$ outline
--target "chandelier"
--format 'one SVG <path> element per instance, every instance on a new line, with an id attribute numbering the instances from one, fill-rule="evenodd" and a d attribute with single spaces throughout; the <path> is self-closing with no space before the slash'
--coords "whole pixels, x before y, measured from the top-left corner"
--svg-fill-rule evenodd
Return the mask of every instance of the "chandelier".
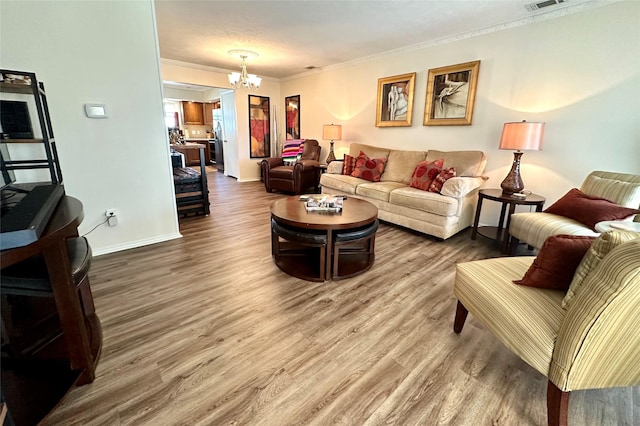
<path id="1" fill-rule="evenodd" d="M 248 74 L 247 72 L 245 60 L 249 57 L 255 57 L 259 55 L 255 52 L 244 50 L 231 50 L 227 53 L 231 55 L 238 55 L 242 60 L 240 64 L 241 72 L 231 72 L 228 76 L 231 87 L 238 89 L 242 88 L 255 90 L 259 88 L 261 83 L 262 78 L 259 77 L 254 74 Z"/>

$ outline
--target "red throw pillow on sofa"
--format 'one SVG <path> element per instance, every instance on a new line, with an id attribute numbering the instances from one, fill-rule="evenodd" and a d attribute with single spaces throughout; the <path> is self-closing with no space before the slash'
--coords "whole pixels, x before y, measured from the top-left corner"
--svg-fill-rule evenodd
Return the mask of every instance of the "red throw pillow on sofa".
<path id="1" fill-rule="evenodd" d="M 370 159 L 365 153 L 361 151 L 359 156 L 357 157 L 355 166 L 351 176 L 364 179 L 373 182 L 379 182 L 382 174 L 386 165 L 387 158 Z"/>
<path id="2" fill-rule="evenodd" d="M 582 236 L 559 234 L 547 238 L 540 250 L 536 258 L 521 280 L 514 280 L 515 284 L 532 287 L 567 291 L 572 281 L 575 271 L 596 237 Z"/>
<path id="3" fill-rule="evenodd" d="M 595 231 L 595 225 L 601 221 L 618 220 L 640 213 L 640 210 L 621 206 L 614 203 L 606 199 L 586 194 L 574 187 L 570 191 L 544 211 L 550 213 L 566 217 L 577 221 L 589 227 Z"/>
<path id="4" fill-rule="evenodd" d="M 345 175 L 351 175 L 356 164 L 356 161 L 357 157 L 354 157 L 347 154 L 344 155 L 342 174 Z"/>
<path id="5" fill-rule="evenodd" d="M 431 183 L 428 189 L 429 192 L 440 193 L 441 190 L 444 183 L 449 179 L 456 176 L 455 168 L 447 168 L 449 169 L 442 170 Z"/>
<path id="6" fill-rule="evenodd" d="M 419 162 L 413 172 L 409 186 L 425 191 L 428 189 L 433 180 L 437 177 L 441 170 L 445 159 L 439 159 L 432 162 L 424 161 Z"/>

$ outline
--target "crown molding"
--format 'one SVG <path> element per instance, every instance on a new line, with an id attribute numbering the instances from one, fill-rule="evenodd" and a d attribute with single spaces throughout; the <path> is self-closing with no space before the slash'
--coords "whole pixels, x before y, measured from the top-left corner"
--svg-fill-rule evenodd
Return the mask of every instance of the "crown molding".
<path id="1" fill-rule="evenodd" d="M 223 74 L 228 74 L 232 72 L 237 72 L 237 70 L 224 69 L 220 68 L 214 67 L 193 63 L 175 60 L 164 58 L 160 58 L 161 63 L 171 65 L 194 69 L 210 72 L 213 72 Z M 259 75 L 263 80 L 274 81 L 279 81 L 281 80 L 271 77 L 263 76 Z"/>

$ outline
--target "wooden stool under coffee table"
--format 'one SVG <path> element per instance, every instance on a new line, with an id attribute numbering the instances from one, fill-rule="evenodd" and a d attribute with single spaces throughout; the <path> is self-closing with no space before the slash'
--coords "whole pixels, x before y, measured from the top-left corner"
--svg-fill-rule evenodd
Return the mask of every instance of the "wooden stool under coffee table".
<path id="1" fill-rule="evenodd" d="M 323 281 L 330 278 L 333 265 L 334 236 L 338 232 L 342 232 L 361 228 L 376 222 L 378 212 L 377 207 L 366 201 L 350 197 L 344 200 L 342 213 L 306 212 L 304 201 L 300 201 L 298 196 L 292 196 L 275 201 L 271 206 L 271 217 L 277 224 L 286 227 L 289 231 L 300 232 L 303 237 L 305 232 L 315 235 L 319 234 L 326 235 L 326 251 L 323 255 L 324 263 L 324 270 L 320 272 L 318 276 L 314 276 L 305 272 L 301 266 L 300 258 L 292 257 L 290 259 L 282 258 L 276 261 L 277 266 L 287 274 L 310 281 Z M 373 256 L 368 256 L 366 263 L 354 261 L 354 267 L 341 266 L 352 276 L 367 270 L 373 265 Z M 277 247 L 278 243 L 273 240 L 279 238 L 277 229 L 272 226 L 272 247 Z M 307 259 L 313 261 L 316 259 Z"/>

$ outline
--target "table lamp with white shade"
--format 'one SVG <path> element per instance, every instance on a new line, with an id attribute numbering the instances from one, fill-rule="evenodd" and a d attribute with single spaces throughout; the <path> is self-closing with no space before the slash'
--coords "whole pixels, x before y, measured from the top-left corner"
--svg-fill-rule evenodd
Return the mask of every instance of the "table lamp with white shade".
<path id="1" fill-rule="evenodd" d="M 332 124 L 328 125 L 323 125 L 323 140 L 330 140 L 330 151 L 326 161 L 327 165 L 332 161 L 336 160 L 333 147 L 334 141 L 338 140 L 342 140 L 342 125 L 337 125 Z"/>

